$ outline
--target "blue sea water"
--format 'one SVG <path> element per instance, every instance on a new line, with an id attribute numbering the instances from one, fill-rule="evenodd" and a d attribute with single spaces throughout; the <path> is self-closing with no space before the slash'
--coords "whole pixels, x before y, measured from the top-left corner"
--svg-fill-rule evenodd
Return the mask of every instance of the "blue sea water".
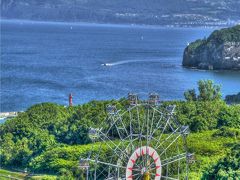
<path id="1" fill-rule="evenodd" d="M 183 94 L 185 90 L 197 87 L 197 81 L 201 79 L 212 79 L 217 83 L 222 85 L 222 90 L 223 96 L 236 93 L 240 91 L 240 72 L 222 71 L 201 71 L 183 68 L 181 64 L 183 51 L 187 43 L 209 35 L 214 29 L 198 28 L 174 28 L 143 26 L 111 25 L 83 24 L 49 23 L 38 23 L 23 21 L 1 21 L 1 111 L 17 111 L 24 110 L 35 103 L 48 102 L 54 102 L 67 105 L 68 101 L 68 93 L 73 93 L 73 100 L 74 104 L 79 104 L 93 100 L 101 100 L 124 97 L 129 92 L 135 92 L 145 98 L 149 92 L 155 92 L 159 93 L 162 100 L 183 99 Z"/>

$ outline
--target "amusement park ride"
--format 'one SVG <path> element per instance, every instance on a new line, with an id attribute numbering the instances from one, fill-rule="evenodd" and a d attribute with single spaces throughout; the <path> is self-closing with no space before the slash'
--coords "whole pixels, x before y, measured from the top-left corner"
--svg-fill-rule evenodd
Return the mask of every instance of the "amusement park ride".
<path id="1" fill-rule="evenodd" d="M 117 180 L 121 179 L 128 180 L 148 180 L 153 179 L 157 180 L 164 179 L 174 180 L 181 179 L 188 179 L 188 170 L 189 163 L 192 157 L 192 154 L 188 153 L 186 138 L 189 133 L 188 126 L 181 126 L 175 117 L 175 106 L 171 105 L 167 106 L 160 103 L 158 94 L 154 93 L 150 93 L 148 100 L 140 100 L 136 94 L 128 94 L 129 105 L 126 110 L 118 110 L 115 105 L 108 105 L 106 110 L 108 114 L 107 118 L 99 128 L 93 129 L 91 131 L 94 143 L 92 148 L 86 158 L 81 158 L 80 163 L 80 167 L 86 170 L 86 180 L 91 179 L 95 180 L 104 179 L 109 179 Z"/>

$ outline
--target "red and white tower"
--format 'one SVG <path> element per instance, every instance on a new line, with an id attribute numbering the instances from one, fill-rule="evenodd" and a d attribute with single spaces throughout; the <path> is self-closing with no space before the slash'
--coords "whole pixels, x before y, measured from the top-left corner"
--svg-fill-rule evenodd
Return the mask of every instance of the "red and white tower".
<path id="1" fill-rule="evenodd" d="M 69 106 L 72 106 L 73 105 L 72 100 L 73 97 L 71 92 L 69 95 Z"/>

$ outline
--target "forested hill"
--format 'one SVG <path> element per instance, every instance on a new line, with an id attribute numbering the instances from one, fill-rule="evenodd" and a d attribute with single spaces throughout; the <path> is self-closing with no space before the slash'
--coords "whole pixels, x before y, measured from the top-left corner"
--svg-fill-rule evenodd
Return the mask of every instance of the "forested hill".
<path id="1" fill-rule="evenodd" d="M 1 0 L 1 8 L 2 18 L 11 19 L 27 19 L 32 20 L 55 21 L 68 21 L 77 22 L 82 21 L 86 22 L 109 23 L 143 24 L 166 25 L 224 25 L 234 23 L 240 19 L 240 15 L 239 11 L 240 7 L 240 0 L 130 0 L 119 0 L 115 1 L 111 0 L 38 0 Z"/>
<path id="2" fill-rule="evenodd" d="M 240 25 L 232 27 L 214 31 L 209 37 L 202 40 L 197 40 L 191 43 L 185 48 L 183 58 L 183 65 L 187 67 L 192 67 L 202 69 L 215 69 L 236 70 L 240 70 Z"/>
<path id="3" fill-rule="evenodd" d="M 97 143 L 92 143 L 91 136 L 89 132 L 90 128 L 101 128 L 109 125 L 109 121 L 106 121 L 106 108 L 108 104 L 113 104 L 119 109 L 124 110 L 130 103 L 124 98 L 119 100 L 105 101 L 93 101 L 82 105 L 70 107 L 64 107 L 60 105 L 49 103 L 38 104 L 31 107 L 25 112 L 20 113 L 16 118 L 10 119 L 0 126 L 0 160 L 1 168 L 14 168 L 23 169 L 28 168 L 29 173 L 51 173 L 59 176 L 59 179 L 83 179 L 84 172 L 79 170 L 79 158 L 84 157 L 89 153 L 90 149 L 98 151 Z M 240 139 L 240 105 L 227 105 L 221 98 L 220 87 L 211 81 L 199 81 L 198 86 L 198 91 L 194 89 L 185 92 L 186 101 L 163 102 L 162 106 L 166 106 L 172 104 L 176 104 L 176 118 L 181 124 L 189 126 L 191 133 L 187 139 L 189 151 L 194 153 L 196 162 L 190 166 L 190 170 L 189 179 L 237 179 L 240 175 L 239 141 Z M 106 147 L 106 155 L 109 148 Z M 117 137 L 113 140 L 119 140 Z"/>

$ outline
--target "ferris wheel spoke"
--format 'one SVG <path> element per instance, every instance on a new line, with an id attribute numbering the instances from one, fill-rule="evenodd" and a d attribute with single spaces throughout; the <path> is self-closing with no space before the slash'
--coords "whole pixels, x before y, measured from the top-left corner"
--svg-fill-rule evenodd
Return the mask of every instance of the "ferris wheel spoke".
<path id="1" fill-rule="evenodd" d="M 157 175 L 155 173 L 151 173 L 150 171 L 150 175 L 155 176 Z"/>
<path id="2" fill-rule="evenodd" d="M 153 138 L 151 139 L 157 142 L 160 140 L 156 139 L 153 135 L 151 138 Z"/>
<path id="3" fill-rule="evenodd" d="M 167 126 L 169 123 L 171 117 L 169 115 L 167 119 L 167 120 L 161 133 L 158 139 L 158 141 L 156 145 L 155 145 L 156 147 L 161 140 L 162 136 L 163 135 L 165 131 Z"/>
<path id="4" fill-rule="evenodd" d="M 136 167 L 140 169 L 141 169 L 141 168 L 140 164 L 135 164 Z"/>
<path id="5" fill-rule="evenodd" d="M 108 170 L 108 177 L 111 173 L 112 168 L 110 166 L 109 165 Z"/>
<path id="6" fill-rule="evenodd" d="M 177 169 L 178 180 L 180 177 L 180 160 L 179 158 L 177 167 L 178 171 Z M 177 141 L 176 146 L 178 155 L 180 155 L 179 146 L 179 141 Z M 187 157 L 187 153 L 186 152 L 181 154 L 185 154 L 185 159 Z"/>
<path id="7" fill-rule="evenodd" d="M 119 148 L 118 145 L 117 145 L 106 135 L 100 131 L 100 133 L 109 141 L 107 142 L 111 142 L 111 144 L 112 144 L 116 147 L 115 151 L 116 149 L 120 150 L 120 152 L 128 158 L 130 157 L 123 151 L 121 151 L 123 150 Z M 108 147 L 112 150 L 115 150 L 107 143 L 106 143 Z M 104 140 L 104 139 L 103 138 L 103 140 Z"/>
<path id="8" fill-rule="evenodd" d="M 136 179 L 136 180 L 141 179 L 142 175 L 140 173 L 139 175 Z"/>
<path id="9" fill-rule="evenodd" d="M 152 171 L 156 171 L 155 167 L 151 168 L 149 168 L 148 171 L 151 172 Z"/>
<path id="10" fill-rule="evenodd" d="M 147 113 L 147 118 L 146 119 L 147 123 L 146 121 L 147 131 L 147 148 L 149 145 L 150 141 L 149 136 L 150 132 L 148 131 L 150 131 L 149 127 L 150 115 L 150 106 L 148 106 Z M 148 158 L 149 158 L 147 154 L 146 155 L 145 162 L 146 160 L 145 165 L 146 167 L 148 162 Z"/>
<path id="11" fill-rule="evenodd" d="M 160 153 L 160 157 L 164 154 L 162 153 L 166 153 L 166 152 L 171 145 L 182 135 L 180 134 L 176 137 L 175 138 L 165 149 L 162 149 L 164 150 Z M 164 143 L 161 144 L 157 147 L 155 148 L 157 149 Z M 150 165 L 150 168 L 154 163 L 153 161 Z M 169 164 L 168 162 L 167 165 Z"/>
<path id="12" fill-rule="evenodd" d="M 108 129 L 107 133 L 109 133 L 109 132 L 116 123 L 117 123 L 118 119 L 114 119 L 114 115 L 111 115 L 109 118 L 111 123 L 109 128 Z"/>
<path id="13" fill-rule="evenodd" d="M 147 122 L 146 123 L 147 119 L 147 115 L 148 114 L 144 113 L 143 121 L 141 131 L 140 137 L 141 135 L 140 140 L 141 138 L 141 148 L 143 145 L 143 140 L 144 136 L 143 138 L 144 131 L 144 128 Z M 146 161 L 146 160 L 145 156 L 142 156 L 143 167 L 144 165 L 145 167 Z M 140 153 L 142 151 L 141 149 Z M 147 139 L 146 137 L 145 139 Z"/>
<path id="14" fill-rule="evenodd" d="M 142 141 L 143 135 L 144 121 L 143 119 L 142 123 L 142 128 L 141 125 L 140 116 L 139 118 L 140 114 L 139 116 L 139 110 L 137 107 L 137 113 L 139 124 L 139 143 L 141 148 L 143 144 Z"/>
<path id="15" fill-rule="evenodd" d="M 138 172 L 134 174 L 131 175 L 134 176 L 138 176 L 142 174 Z"/>
<path id="16" fill-rule="evenodd" d="M 146 138 L 147 142 L 147 146 L 148 145 L 148 141 L 149 137 L 148 139 L 149 129 L 149 107 L 147 107 L 147 112 L 145 118 L 145 122 L 146 120 L 145 125 L 146 123 L 147 133 L 146 131 L 147 135 L 147 140 Z"/>
<path id="17" fill-rule="evenodd" d="M 154 137 L 154 133 L 159 129 L 161 124 L 159 123 L 162 123 L 163 114 L 161 112 L 161 115 L 159 119 L 158 118 L 157 123 L 155 129 L 152 130 L 150 134 L 150 137 Z M 156 111 L 155 107 L 154 110 Z"/>
<path id="18" fill-rule="evenodd" d="M 115 125 L 115 126 L 117 130 L 118 135 L 121 140 L 123 140 L 123 139 L 118 128 L 116 124 Z"/>
<path id="19" fill-rule="evenodd" d="M 140 169 L 135 169 L 135 168 L 131 170 L 136 171 L 142 172 L 141 171 Z"/>
<path id="20" fill-rule="evenodd" d="M 147 169 L 150 170 L 154 170 L 155 168 L 155 162 L 152 162 L 151 164 L 147 166 Z"/>
<path id="21" fill-rule="evenodd" d="M 110 121 L 111 119 L 111 123 L 110 128 L 109 126 L 107 133 L 106 131 L 107 135 L 109 132 L 116 123 L 120 120 L 121 120 L 121 119 L 126 112 L 122 113 L 124 114 L 119 115 L 118 111 L 119 112 L 118 110 L 115 114 L 111 114 L 109 117 Z"/>
<path id="22" fill-rule="evenodd" d="M 150 140 L 148 144 L 148 147 L 152 139 L 153 133 L 152 131 L 153 125 L 155 114 L 155 108 L 153 108 L 153 111 L 151 120 L 151 124 L 149 134 L 150 134 L 149 137 L 150 137 L 149 140 Z"/>
<path id="23" fill-rule="evenodd" d="M 144 167 L 144 161 L 142 157 L 140 158 L 142 158 L 141 161 L 138 166 L 140 168 Z"/>
<path id="24" fill-rule="evenodd" d="M 164 151 L 160 153 L 160 157 L 164 152 L 166 152 L 171 145 L 175 142 L 176 142 L 176 140 L 182 135 L 180 134 L 167 146 L 164 150 Z"/>
<path id="25" fill-rule="evenodd" d="M 129 132 L 128 132 L 124 123 L 123 122 L 122 118 L 120 116 L 121 121 L 121 125 L 122 124 L 127 136 L 129 136 Z"/>
<path id="26" fill-rule="evenodd" d="M 123 140 L 128 140 L 129 142 L 129 143 L 125 149 L 125 152 L 126 150 L 127 152 L 130 145 L 132 150 L 134 147 L 133 142 L 136 140 L 134 139 L 133 138 L 132 130 L 130 130 L 130 133 L 128 132 L 126 126 L 123 121 L 121 117 L 119 118 L 122 120 L 120 120 L 124 130 L 126 134 L 126 138 Z M 131 127 L 131 118 L 130 120 L 130 129 Z"/>
<path id="27" fill-rule="evenodd" d="M 138 126 L 139 134 L 141 130 L 140 123 L 141 125 L 140 120 L 140 116 L 139 118 L 140 114 L 139 116 L 139 110 L 138 106 L 136 106 L 137 114 Z"/>
<path id="28" fill-rule="evenodd" d="M 114 164 L 108 162 L 104 162 L 96 159 L 96 160 L 89 159 L 87 160 L 96 164 L 100 164 L 104 165 L 108 167 L 109 166 L 111 166 L 115 168 L 119 168 L 126 169 L 126 167 Z"/>
<path id="29" fill-rule="evenodd" d="M 122 130 L 126 133 L 126 136 L 129 136 L 129 134 L 123 121 L 122 116 L 118 115 L 118 117 L 116 118 L 118 118 L 121 125 L 122 126 L 121 129 Z M 117 127 L 119 131 L 120 129 L 115 123 L 116 127 L 116 129 Z"/>
<path id="30" fill-rule="evenodd" d="M 107 175 L 104 174 L 104 170 L 105 172 L 107 168 L 105 168 L 100 172 L 98 178 L 101 174 L 102 175 L 107 178 L 109 178 L 109 174 Z"/>
<path id="31" fill-rule="evenodd" d="M 183 154 L 179 154 L 175 156 L 167 158 L 167 159 L 162 160 L 162 166 L 166 166 L 168 164 L 174 163 L 175 162 L 186 158 L 187 153 L 181 153 Z"/>
<path id="32" fill-rule="evenodd" d="M 118 148 L 119 149 L 122 145 L 125 145 L 122 143 L 126 142 L 126 138 L 127 139 L 126 137 L 123 141 L 120 141 L 120 142 L 114 149 L 115 154 L 112 156 L 117 156 L 115 155 L 120 156 L 118 155 L 120 154 L 116 153 Z M 131 144 L 129 142 L 128 144 L 124 150 L 124 152 L 129 153 L 128 150 L 128 149 Z M 132 140 L 134 141 L 133 142 L 138 139 L 136 138 Z M 124 161 L 122 162 L 126 163 L 128 162 Z"/>
<path id="33" fill-rule="evenodd" d="M 161 142 L 160 139 L 161 141 L 161 137 L 159 137 L 159 138 L 156 145 L 155 146 L 156 150 L 157 149 L 170 139 L 170 138 L 178 132 L 179 128 L 179 127 L 173 131 L 169 136 L 168 134 L 168 138 L 167 136 L 164 141 Z"/>
<path id="34" fill-rule="evenodd" d="M 132 122 L 133 122 L 132 119 L 132 115 L 130 110 L 128 110 L 129 114 L 129 120 L 130 118 L 129 124 L 130 128 L 129 126 L 130 130 L 130 140 L 131 148 L 133 149 L 134 148 L 133 143 L 133 135 Z"/>
<path id="35" fill-rule="evenodd" d="M 102 170 L 100 171 L 99 172 L 96 178 L 97 180 L 102 174 L 105 178 L 109 178 L 104 174 L 104 172 L 107 168 L 106 167 Z"/>
<path id="36" fill-rule="evenodd" d="M 120 154 L 119 154 L 117 149 L 121 149 L 119 148 L 122 145 L 122 141 L 114 148 L 114 150 L 113 150 L 115 154 L 112 155 L 115 157 L 115 156 L 120 156 Z M 127 150 L 126 150 L 127 148 L 123 152 L 126 152 L 127 153 Z M 124 163 L 127 163 L 127 161 L 123 161 Z M 127 146 L 128 147 L 128 146 Z M 126 154 L 127 155 L 127 154 Z"/>
<path id="37" fill-rule="evenodd" d="M 99 145 L 98 152 L 96 155 L 94 160 L 92 160 L 88 158 L 86 159 L 89 161 L 95 162 L 94 163 L 94 180 L 96 180 L 97 174 L 97 164 L 99 157 L 99 156 L 101 153 L 103 144 L 102 143 Z M 97 135 L 99 138 L 99 131 L 97 131 Z"/>
<path id="38" fill-rule="evenodd" d="M 135 146 L 134 143 L 136 141 L 138 141 L 138 137 L 134 137 L 136 138 L 132 138 L 132 140 L 128 142 L 132 142 L 133 143 L 128 145 L 128 146 L 132 145 L 134 147 Z M 132 137 L 134 136 L 132 135 L 131 135 Z"/>

